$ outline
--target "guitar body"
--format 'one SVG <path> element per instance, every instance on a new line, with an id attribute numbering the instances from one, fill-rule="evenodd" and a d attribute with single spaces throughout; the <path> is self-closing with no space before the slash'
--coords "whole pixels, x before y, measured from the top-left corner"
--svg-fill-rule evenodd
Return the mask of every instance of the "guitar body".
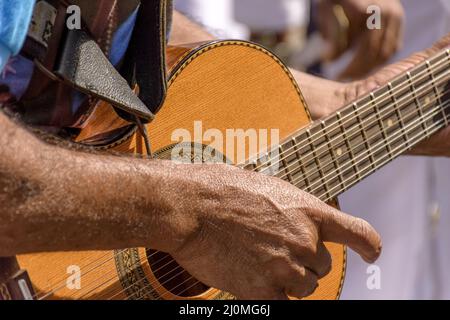
<path id="1" fill-rule="evenodd" d="M 309 124 L 311 120 L 298 86 L 286 67 L 268 51 L 250 43 L 234 41 L 223 41 L 195 46 L 175 47 L 168 48 L 168 67 L 170 74 L 168 95 L 164 105 L 154 121 L 147 126 L 153 150 L 163 150 L 157 155 L 164 158 L 174 143 L 172 134 L 181 128 L 188 131 L 193 137 L 197 135 L 194 123 L 201 121 L 202 130 L 215 129 L 225 134 L 227 129 L 278 129 L 280 141 Z M 227 293 L 208 287 L 194 280 L 167 255 L 142 248 L 124 250 L 85 252 L 44 253 L 18 256 L 20 267 L 27 270 L 39 299 L 228 299 L 233 297 Z M 326 244 L 333 258 L 333 268 L 329 275 L 322 279 L 318 288 L 310 299 L 336 299 L 340 296 L 345 270 L 345 249 L 342 245 Z M 108 130 L 125 125 L 106 103 L 100 103 L 83 125 L 77 142 L 87 143 Z M 145 154 L 144 139 L 134 130 L 118 139 L 100 147 L 124 153 Z M 127 186 L 116 186 L 118 192 Z M 200 141 L 209 145 L 211 141 Z"/>

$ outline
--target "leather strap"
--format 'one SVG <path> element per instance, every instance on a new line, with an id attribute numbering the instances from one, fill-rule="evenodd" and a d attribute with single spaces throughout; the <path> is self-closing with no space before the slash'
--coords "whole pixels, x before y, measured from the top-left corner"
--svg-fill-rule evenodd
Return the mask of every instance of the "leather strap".
<path id="1" fill-rule="evenodd" d="M 139 97 L 154 115 L 158 112 L 164 101 L 167 89 L 165 52 L 166 48 L 167 21 L 166 16 L 168 9 L 166 0 L 154 1 L 156 0 L 142 0 L 131 42 L 125 59 L 125 63 L 122 69 L 122 73 L 128 80 L 130 84 L 135 83 L 139 86 Z M 120 112 L 121 116 L 130 121 L 129 117 Z"/>
<path id="2" fill-rule="evenodd" d="M 86 32 L 79 30 L 70 30 L 67 35 L 65 45 L 62 51 L 60 62 L 54 73 L 69 85 L 81 91 L 94 97 L 108 102 L 126 113 L 149 120 L 153 119 L 153 115 L 146 106 L 133 92 L 127 82 L 116 70 L 110 63 L 97 44 Z"/>

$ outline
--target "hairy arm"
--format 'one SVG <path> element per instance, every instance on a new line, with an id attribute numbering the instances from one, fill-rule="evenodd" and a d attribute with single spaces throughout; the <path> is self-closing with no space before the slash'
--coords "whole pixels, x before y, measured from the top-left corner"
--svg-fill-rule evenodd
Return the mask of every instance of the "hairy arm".
<path id="1" fill-rule="evenodd" d="M 144 160 L 108 155 L 84 153 L 46 144 L 7 118 L 4 114 L 0 113 L 0 175 L 0 205 L 2 209 L 0 216 L 0 256 L 35 251 L 81 249 L 109 249 L 153 244 L 157 248 L 162 249 L 169 243 L 163 243 L 159 240 L 167 237 L 176 241 L 180 231 L 176 236 L 170 228 L 176 223 L 182 223 L 181 218 L 168 217 L 171 207 L 166 201 L 174 198 L 162 190 L 164 180 L 177 178 L 173 175 L 174 167 L 170 162 Z M 162 223 L 167 218 L 169 223 Z"/>

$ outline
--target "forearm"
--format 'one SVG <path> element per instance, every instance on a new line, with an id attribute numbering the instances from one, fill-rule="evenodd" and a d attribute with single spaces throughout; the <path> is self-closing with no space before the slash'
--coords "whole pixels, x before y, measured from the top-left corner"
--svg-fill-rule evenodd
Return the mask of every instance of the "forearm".
<path id="1" fill-rule="evenodd" d="M 44 143 L 0 114 L 0 208 L 0 256 L 5 256 L 29 252 L 44 251 L 110 249 L 139 246 L 152 246 L 157 249 L 164 250 L 166 245 L 174 246 L 182 230 L 173 228 L 177 223 L 177 217 L 170 216 L 174 205 L 171 201 L 172 197 L 164 192 L 162 185 L 176 170 L 175 165 L 167 162 L 84 153 L 48 145 Z"/>

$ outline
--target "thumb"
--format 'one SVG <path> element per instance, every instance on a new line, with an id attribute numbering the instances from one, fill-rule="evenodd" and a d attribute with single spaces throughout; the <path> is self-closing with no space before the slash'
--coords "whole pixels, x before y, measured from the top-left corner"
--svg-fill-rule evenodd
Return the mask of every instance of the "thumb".
<path id="1" fill-rule="evenodd" d="M 327 206 L 328 208 L 322 212 L 322 215 L 319 221 L 319 227 L 321 238 L 323 241 L 343 244 L 348 246 L 360 255 L 366 262 L 371 263 L 377 259 L 381 253 L 382 244 L 380 236 L 370 224 L 363 219 L 357 218 L 341 212 L 331 206 Z"/>

